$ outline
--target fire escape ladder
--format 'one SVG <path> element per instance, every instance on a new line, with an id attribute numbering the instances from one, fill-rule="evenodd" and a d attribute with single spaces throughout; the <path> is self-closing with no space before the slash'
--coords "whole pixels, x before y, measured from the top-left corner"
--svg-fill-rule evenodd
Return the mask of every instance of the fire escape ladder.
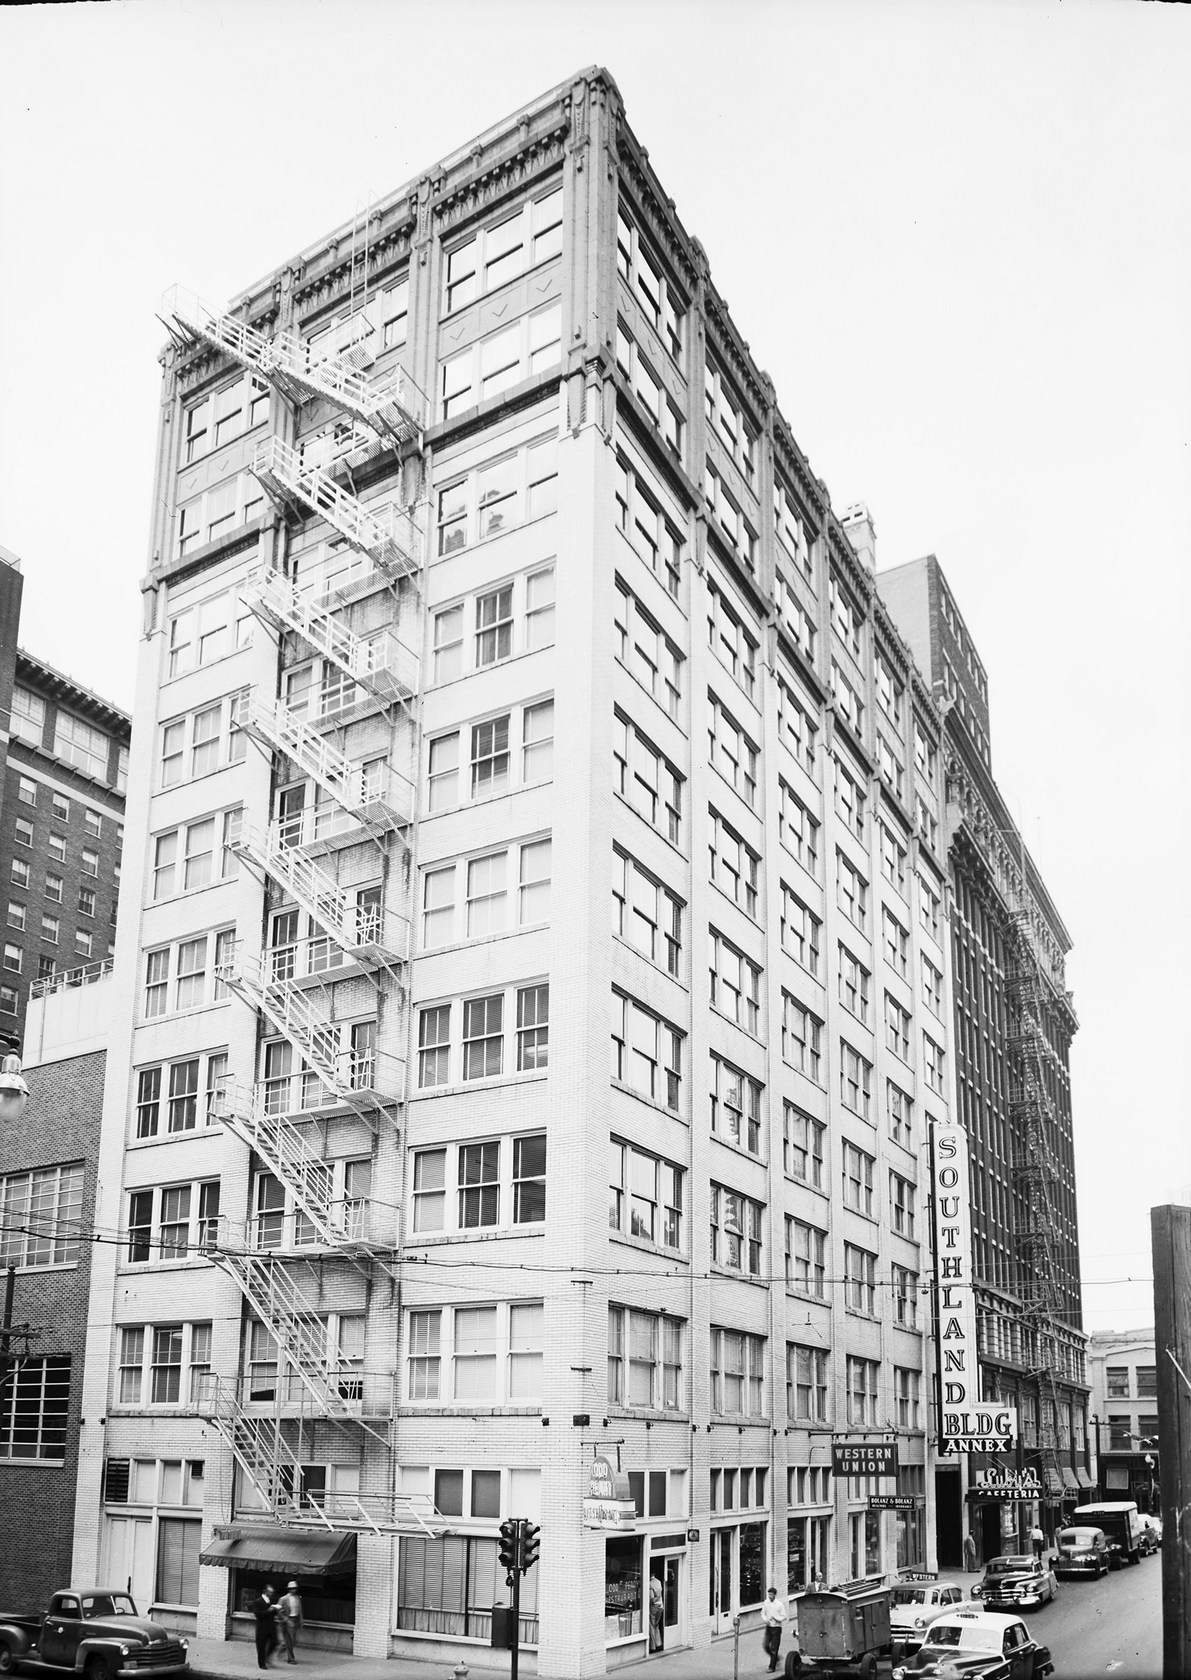
<path id="1" fill-rule="evenodd" d="M 385 441 L 399 445 L 418 442 L 424 418 L 425 404 L 422 394 L 400 366 L 374 378 L 361 371 L 359 354 L 314 356 L 299 335 L 287 330 L 269 337 L 230 314 L 214 311 L 186 289 L 175 286 L 162 299 L 165 321 L 186 340 L 208 342 L 244 366 L 266 378 L 294 403 L 326 399 L 367 426 Z"/>
<path id="2" fill-rule="evenodd" d="M 244 829 L 234 847 L 260 872 L 272 880 L 322 928 L 349 957 L 380 963 L 395 977 L 397 968 L 408 960 L 408 921 L 387 912 L 382 906 L 358 905 L 354 894 L 340 885 L 298 846 L 290 843 L 280 824 L 266 830 Z"/>
<path id="3" fill-rule="evenodd" d="M 273 1255 L 237 1249 L 222 1241 L 211 1252 L 212 1259 L 233 1278 L 255 1316 L 262 1322 L 279 1351 L 278 1383 L 283 1382 L 286 1373 L 291 1371 L 325 1417 L 359 1421 L 337 1390 L 337 1371 L 328 1364 L 325 1324 L 309 1305 L 286 1264 Z"/>
<path id="4" fill-rule="evenodd" d="M 299 589 L 282 573 L 268 566 L 253 572 L 243 593 L 245 601 L 266 624 L 294 631 L 352 680 L 384 702 L 408 702 L 418 690 L 418 659 L 390 630 L 368 638 L 357 636 L 338 616 L 309 593 Z"/>
<path id="5" fill-rule="evenodd" d="M 302 1520 L 307 1516 L 294 1491 L 301 1486 L 301 1463 L 287 1439 L 276 1417 L 251 1413 L 241 1403 L 233 1385 L 210 1376 L 204 1379 L 200 1392 L 199 1411 L 203 1419 L 213 1425 L 273 1517 L 282 1521 Z"/>
<path id="6" fill-rule="evenodd" d="M 296 507 L 323 518 L 356 550 L 368 556 L 381 574 L 394 581 L 419 573 L 419 531 L 412 510 L 395 504 L 368 507 L 340 485 L 336 477 L 275 435 L 263 440 L 249 466 L 266 491 L 282 509 Z"/>
<path id="7" fill-rule="evenodd" d="M 360 1246 L 358 1229 L 365 1221 L 365 1210 L 334 1199 L 334 1172 L 311 1145 L 305 1132 L 288 1115 L 265 1112 L 264 1104 L 239 1087 L 225 1086 L 218 1094 L 212 1112 L 257 1154 L 266 1167 L 291 1190 L 297 1205 L 326 1246 L 349 1252 Z"/>
<path id="8" fill-rule="evenodd" d="M 328 794 L 350 816 L 373 833 L 403 828 L 411 821 L 413 788 L 407 779 L 386 761 L 366 767 L 347 758 L 319 731 L 292 713 L 283 700 L 249 696 L 234 721 L 269 748 L 287 756 Z"/>

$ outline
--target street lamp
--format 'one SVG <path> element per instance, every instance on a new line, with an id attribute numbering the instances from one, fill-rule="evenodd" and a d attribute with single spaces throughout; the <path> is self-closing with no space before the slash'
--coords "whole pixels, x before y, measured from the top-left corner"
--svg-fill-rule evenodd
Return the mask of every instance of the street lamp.
<path id="1" fill-rule="evenodd" d="M 29 1096 L 29 1089 L 22 1075 L 20 1058 L 15 1052 L 4 1055 L 0 1068 L 0 1123 L 15 1122 L 22 1118 Z"/>

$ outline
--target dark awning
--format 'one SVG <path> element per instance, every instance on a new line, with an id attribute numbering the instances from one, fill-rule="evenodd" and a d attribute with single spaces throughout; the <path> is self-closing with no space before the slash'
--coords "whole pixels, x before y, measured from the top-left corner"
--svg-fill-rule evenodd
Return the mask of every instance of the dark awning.
<path id="1" fill-rule="evenodd" d="M 1072 1490 L 1078 1489 L 1081 1485 L 1074 1470 L 1066 1466 L 1062 1466 L 1062 1476 L 1065 1489 Z"/>
<path id="2" fill-rule="evenodd" d="M 1087 1489 L 1095 1488 L 1096 1483 L 1087 1470 L 1081 1466 L 1077 1466 L 1075 1472 L 1077 1479 L 1077 1483 L 1080 1488 Z"/>
<path id="3" fill-rule="evenodd" d="M 347 1574 L 354 1570 L 356 1561 L 356 1535 L 352 1533 L 304 1532 L 278 1528 L 237 1527 L 222 1537 L 216 1538 L 200 1554 L 200 1563 L 225 1568 L 242 1568 L 301 1576 L 330 1576 Z"/>
<path id="4" fill-rule="evenodd" d="M 1063 1480 L 1057 1470 L 1052 1467 L 1048 1466 L 1044 1468 L 1045 1487 L 1047 1495 L 1061 1495 L 1064 1487 Z"/>

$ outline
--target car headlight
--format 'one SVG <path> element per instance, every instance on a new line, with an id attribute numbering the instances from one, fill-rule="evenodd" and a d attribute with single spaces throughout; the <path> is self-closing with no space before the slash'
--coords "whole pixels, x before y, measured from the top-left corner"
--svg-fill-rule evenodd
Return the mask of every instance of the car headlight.
<path id="1" fill-rule="evenodd" d="M 127 1658 L 130 1654 L 131 1648 L 126 1644 L 122 1644 L 119 1648 L 122 1657 Z"/>

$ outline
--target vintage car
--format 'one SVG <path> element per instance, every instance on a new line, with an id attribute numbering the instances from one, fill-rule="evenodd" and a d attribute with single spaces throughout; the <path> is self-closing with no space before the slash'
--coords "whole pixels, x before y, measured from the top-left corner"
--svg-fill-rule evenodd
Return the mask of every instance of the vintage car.
<path id="1" fill-rule="evenodd" d="M 964 1591 L 959 1582 L 951 1580 L 906 1580 L 894 1580 L 891 1590 L 890 1622 L 892 1643 L 895 1657 L 900 1653 L 910 1654 L 923 1643 L 929 1625 L 952 1608 L 964 1604 Z"/>
<path id="2" fill-rule="evenodd" d="M 1111 1557 L 1109 1543 L 1102 1530 L 1094 1527 L 1074 1526 L 1060 1529 L 1056 1536 L 1057 1555 L 1054 1567 L 1056 1576 L 1060 1578 L 1087 1575 L 1097 1578 L 1109 1572 Z"/>
<path id="3" fill-rule="evenodd" d="M 1055 1672 L 1049 1648 L 1036 1642 L 1021 1617 L 982 1611 L 970 1606 L 939 1618 L 928 1628 L 926 1640 L 916 1654 L 905 1663 L 895 1663 L 892 1680 L 969 1680 L 1043 1680 Z"/>
<path id="4" fill-rule="evenodd" d="M 1009 1554 L 988 1560 L 982 1581 L 972 1588 L 972 1597 L 979 1599 L 988 1609 L 1030 1609 L 1052 1601 L 1056 1593 L 1056 1578 L 1048 1563 L 1030 1554 Z"/>
<path id="5" fill-rule="evenodd" d="M 55 1591 L 44 1614 L 0 1612 L 0 1676 L 14 1675 L 18 1670 L 47 1673 L 70 1671 L 92 1680 L 181 1680 L 187 1669 L 187 1641 L 138 1614 L 133 1599 L 125 1592 L 108 1588 L 79 1588 Z"/>
<path id="6" fill-rule="evenodd" d="M 1139 1551 L 1144 1555 L 1150 1555 L 1160 1550 L 1162 1544 L 1163 1526 L 1160 1518 L 1142 1513 L 1138 1519 L 1138 1533 Z"/>

